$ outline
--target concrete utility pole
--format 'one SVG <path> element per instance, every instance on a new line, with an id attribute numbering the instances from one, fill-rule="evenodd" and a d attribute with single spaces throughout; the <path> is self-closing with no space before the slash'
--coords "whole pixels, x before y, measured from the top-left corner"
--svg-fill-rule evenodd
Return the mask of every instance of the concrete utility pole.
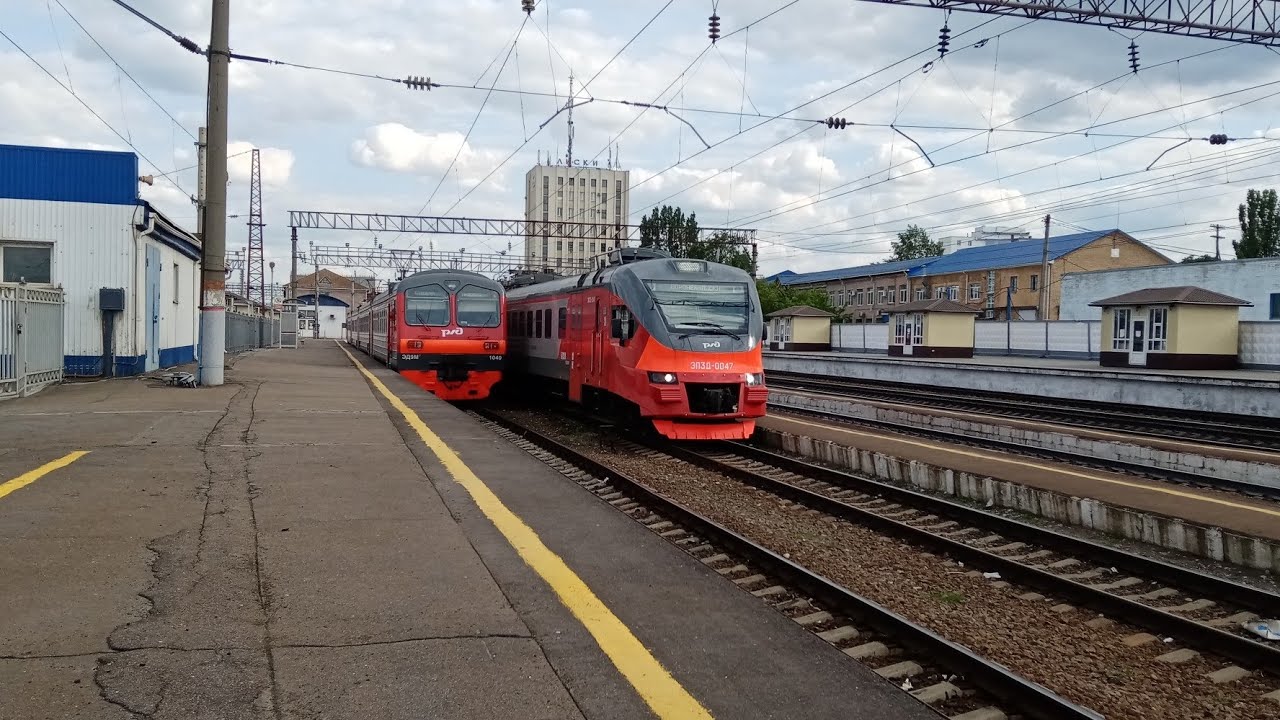
<path id="1" fill-rule="evenodd" d="M 1047 322 L 1048 316 L 1049 299 L 1047 279 L 1049 271 L 1049 259 L 1050 215 L 1046 215 L 1044 219 L 1044 231 L 1042 255 L 1042 267 L 1040 276 L 1039 319 Z"/>
<path id="2" fill-rule="evenodd" d="M 1211 225 L 1215 232 L 1214 236 L 1215 244 L 1215 252 L 1214 254 L 1215 260 L 1221 260 L 1220 251 L 1220 244 L 1222 237 L 1222 231 L 1223 227 L 1220 223 Z"/>
<path id="3" fill-rule="evenodd" d="M 229 44 L 229 18 L 230 0 L 213 0 L 210 45 L 208 51 L 208 81 L 207 194 L 204 215 L 202 246 L 202 287 L 200 327 L 201 348 L 198 380 L 201 386 L 218 386 L 224 384 L 224 360 L 226 335 L 225 298 L 225 259 L 227 172 Z"/>
<path id="4" fill-rule="evenodd" d="M 287 295 L 291 298 L 296 298 L 298 294 L 297 288 L 298 256 L 298 241 L 297 226 L 291 227 L 291 256 L 290 279 L 290 291 Z"/>

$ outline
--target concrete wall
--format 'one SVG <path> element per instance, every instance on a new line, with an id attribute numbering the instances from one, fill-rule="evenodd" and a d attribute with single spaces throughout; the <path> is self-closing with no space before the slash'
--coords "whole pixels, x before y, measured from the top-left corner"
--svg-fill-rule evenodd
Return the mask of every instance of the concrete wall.
<path id="1" fill-rule="evenodd" d="M 973 315 L 954 313 L 925 313 L 924 322 L 924 345 L 931 347 L 973 347 L 975 340 L 975 320 Z"/>
<path id="2" fill-rule="evenodd" d="M 1152 372 L 1093 370 L 1086 371 L 1049 367 L 992 366 L 934 360 L 913 360 L 883 357 L 842 358 L 837 354 L 794 354 L 764 353 L 765 373 L 773 371 L 795 372 L 920 385 L 1016 393 L 1045 398 L 1060 398 L 1221 413 L 1280 417 L 1280 374 L 1272 381 L 1200 376 L 1175 376 Z"/>
<path id="3" fill-rule="evenodd" d="M 1072 272 L 1062 277 L 1062 318 L 1080 320 L 1099 318 L 1099 308 L 1088 307 L 1091 302 L 1140 288 L 1191 285 L 1205 288 L 1250 301 L 1254 306 L 1240 309 L 1240 319 L 1247 321 L 1269 321 L 1270 294 L 1280 292 L 1280 257 L 1205 263 L 1175 264 L 1157 267 L 1099 272 Z"/>
<path id="4" fill-rule="evenodd" d="M 1168 351 L 1184 354 L 1206 354 L 1229 355 L 1237 354 L 1239 346 L 1238 317 L 1239 309 L 1235 307 L 1176 305 L 1170 308 L 1170 339 Z"/>

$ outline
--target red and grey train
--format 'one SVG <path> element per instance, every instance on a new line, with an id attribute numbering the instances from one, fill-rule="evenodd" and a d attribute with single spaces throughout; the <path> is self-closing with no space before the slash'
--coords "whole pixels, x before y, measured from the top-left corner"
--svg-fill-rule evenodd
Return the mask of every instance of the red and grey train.
<path id="1" fill-rule="evenodd" d="M 563 387 L 570 401 L 596 405 L 620 405 L 650 421 L 660 434 L 676 440 L 746 439 L 754 433 L 755 419 L 765 415 L 768 392 L 764 384 L 761 343 L 764 327 L 760 303 L 752 277 L 740 269 L 708 261 L 672 258 L 658 252 L 629 249 L 612 252 L 609 265 L 582 275 L 508 287 L 509 377 L 517 373 L 540 378 Z"/>
<path id="2" fill-rule="evenodd" d="M 505 300 L 503 287 L 495 281 L 473 272 L 451 270 L 427 270 L 404 278 L 352 313 L 347 324 L 347 342 L 383 362 L 419 386 L 445 400 L 476 400 L 488 397 L 494 384 L 501 380 L 506 350 Z"/>

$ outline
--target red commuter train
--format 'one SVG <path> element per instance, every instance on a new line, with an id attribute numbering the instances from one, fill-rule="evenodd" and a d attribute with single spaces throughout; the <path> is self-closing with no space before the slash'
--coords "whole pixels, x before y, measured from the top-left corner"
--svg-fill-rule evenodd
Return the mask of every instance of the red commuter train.
<path id="1" fill-rule="evenodd" d="M 419 386 L 446 400 L 476 400 L 488 397 L 494 384 L 501 380 L 506 348 L 505 305 L 504 289 L 499 283 L 476 273 L 453 270 L 428 270 L 406 277 L 353 312 L 347 322 L 347 342 L 383 362 Z"/>
<path id="2" fill-rule="evenodd" d="M 755 285 L 748 273 L 734 267 L 701 260 L 675 259 L 653 251 L 630 249 L 611 252 L 610 265 L 578 276 L 508 286 L 509 375 L 533 376 L 562 387 L 570 401 L 600 406 L 619 406 L 652 422 L 658 433 L 679 440 L 746 439 L 754 433 L 755 419 L 765 415 L 768 392 L 764 384 L 762 360 L 763 316 Z"/>

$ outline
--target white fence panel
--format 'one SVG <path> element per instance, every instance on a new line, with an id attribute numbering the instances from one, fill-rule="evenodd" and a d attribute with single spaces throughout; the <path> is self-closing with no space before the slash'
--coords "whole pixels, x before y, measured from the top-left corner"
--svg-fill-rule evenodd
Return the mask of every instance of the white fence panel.
<path id="1" fill-rule="evenodd" d="M 1244 365 L 1280 367 L 1280 322 L 1255 321 L 1240 323 L 1239 329 L 1240 361 Z"/>
<path id="2" fill-rule="evenodd" d="M 38 289 L 19 284 L 0 284 L 0 398 L 27 395 L 48 384 L 61 381 L 63 377 L 64 355 L 64 332 L 63 317 L 65 306 L 65 296 L 62 289 Z"/>

